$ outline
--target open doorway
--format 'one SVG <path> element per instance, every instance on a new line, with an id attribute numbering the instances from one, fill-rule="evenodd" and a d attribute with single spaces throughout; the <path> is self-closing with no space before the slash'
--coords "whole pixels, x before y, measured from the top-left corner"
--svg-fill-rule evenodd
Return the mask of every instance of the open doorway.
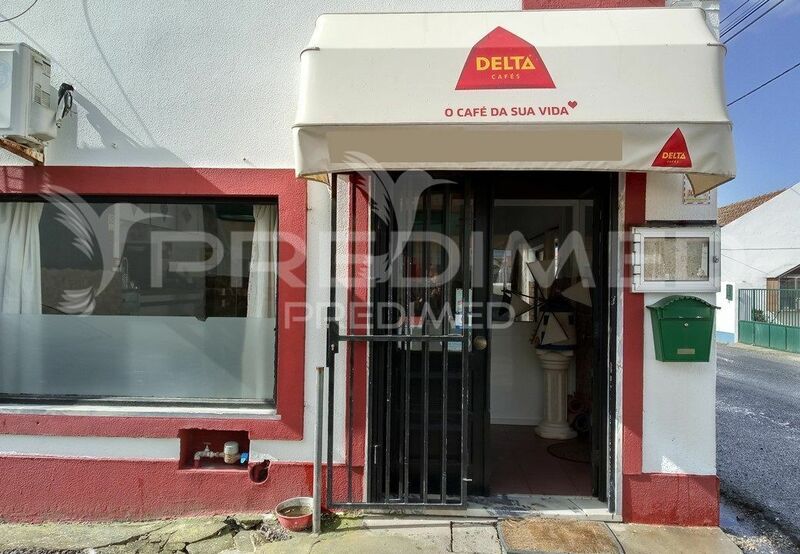
<path id="1" fill-rule="evenodd" d="M 492 314 L 491 339 L 487 379 L 488 421 L 485 426 L 485 494 L 492 496 L 513 494 L 526 495 L 595 496 L 605 501 L 608 487 L 609 366 L 612 325 L 609 303 L 609 214 L 615 187 L 608 175 L 585 174 L 573 175 L 533 174 L 531 186 L 524 186 L 517 177 L 508 186 L 495 186 L 490 209 L 491 301 L 511 304 L 509 314 L 495 309 Z M 551 348 L 563 362 L 563 371 L 554 371 L 541 354 Z"/>
<path id="2" fill-rule="evenodd" d="M 592 496 L 591 459 L 591 422 L 593 354 L 595 339 L 592 327 L 593 307 L 591 301 L 592 274 L 582 276 L 581 269 L 592 269 L 593 199 L 540 199 L 529 193 L 522 198 L 495 198 L 492 208 L 492 295 L 494 300 L 510 299 L 517 310 L 507 316 L 507 325 L 493 325 L 490 370 L 489 494 L 534 494 Z M 545 369 L 536 348 L 569 343 L 556 351 L 564 358 L 566 369 L 558 390 L 547 391 Z M 546 327 L 543 319 L 551 317 L 549 307 L 559 298 L 567 299 L 564 319 L 551 322 L 552 330 Z M 562 403 L 567 407 L 566 418 L 556 415 L 556 421 L 549 421 L 547 410 L 562 409 Z M 567 396 L 563 398 L 548 398 L 548 394 Z M 546 430 L 539 428 L 544 422 L 551 426 Z M 498 320 L 506 314 L 495 314 Z"/>
<path id="3" fill-rule="evenodd" d="M 403 176 L 403 186 L 387 190 L 396 217 L 389 219 L 373 205 L 371 226 L 374 231 L 371 300 L 373 338 L 369 346 L 368 502 L 395 505 L 463 504 L 468 497 L 519 494 L 594 496 L 604 501 L 610 480 L 607 462 L 611 457 L 607 423 L 613 420 L 608 382 L 614 324 L 609 306 L 609 231 L 616 184 L 616 174 L 533 172 L 461 172 L 426 174 L 413 172 Z M 562 323 L 571 329 L 570 362 L 561 400 L 571 408 L 565 425 L 569 436 L 560 440 L 537 435 L 547 412 L 545 378 L 532 338 L 542 333 L 549 300 L 564 296 L 570 314 Z M 376 279 L 376 262 L 399 250 L 385 279 Z M 372 181 L 370 195 L 380 197 L 384 183 Z M 543 346 L 564 342 L 550 331 Z M 514 314 L 510 306 L 525 304 L 531 308 Z M 536 261 L 542 269 L 537 275 L 528 266 Z M 407 236 L 398 248 L 391 236 Z"/>

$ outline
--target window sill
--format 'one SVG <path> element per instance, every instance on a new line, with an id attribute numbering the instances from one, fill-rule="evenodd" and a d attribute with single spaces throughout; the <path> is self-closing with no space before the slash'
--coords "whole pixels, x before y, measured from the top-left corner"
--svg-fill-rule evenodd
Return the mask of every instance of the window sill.
<path id="1" fill-rule="evenodd" d="M 201 418 L 214 419 L 229 419 L 233 418 L 242 419 L 281 420 L 275 408 L 241 408 L 219 407 L 195 407 L 143 406 L 139 407 L 131 406 L 87 405 L 72 406 L 41 404 L 26 404 L 24 405 L 0 405 L 0 414 L 28 415 L 85 416 L 182 418 L 193 419 Z"/>

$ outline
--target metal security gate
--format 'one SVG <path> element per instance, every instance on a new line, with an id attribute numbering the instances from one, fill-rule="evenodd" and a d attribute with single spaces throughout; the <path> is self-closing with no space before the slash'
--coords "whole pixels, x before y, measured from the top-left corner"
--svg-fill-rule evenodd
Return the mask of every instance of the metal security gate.
<path id="1" fill-rule="evenodd" d="M 327 506 L 341 508 L 395 509 L 405 507 L 457 507 L 466 505 L 470 454 L 470 406 L 472 339 L 470 300 L 473 296 L 471 263 L 473 201 L 467 185 L 433 180 L 427 172 L 412 176 L 406 171 L 402 186 L 395 187 L 388 174 L 368 179 L 372 236 L 370 248 L 370 325 L 361 332 L 354 332 L 350 323 L 337 319 L 336 263 L 337 245 L 335 235 L 331 242 L 331 275 L 330 306 L 327 313 Z M 356 371 L 364 371 L 354 352 L 366 350 L 369 365 L 368 396 L 370 402 L 366 436 L 360 438 L 366 446 L 366 452 L 356 451 L 353 401 Z M 338 471 L 334 456 L 336 419 L 336 362 L 346 367 L 345 401 L 347 405 L 344 436 L 345 458 Z M 365 479 L 367 500 L 354 498 L 354 484 L 356 479 Z M 367 476 L 359 473 L 360 457 L 366 455 Z M 336 200 L 331 213 L 331 229 L 337 229 Z M 355 258 L 355 240 L 348 241 L 349 258 Z M 332 179 L 332 198 L 338 199 L 336 179 Z M 351 202 L 358 187 L 351 185 Z M 355 273 L 350 263 L 351 285 Z M 443 276 L 442 267 L 453 271 Z"/>
<path id="2" fill-rule="evenodd" d="M 738 334 L 740 343 L 789 352 L 800 353 L 800 289 L 789 289 L 773 288 L 771 289 L 740 289 L 738 300 Z"/>

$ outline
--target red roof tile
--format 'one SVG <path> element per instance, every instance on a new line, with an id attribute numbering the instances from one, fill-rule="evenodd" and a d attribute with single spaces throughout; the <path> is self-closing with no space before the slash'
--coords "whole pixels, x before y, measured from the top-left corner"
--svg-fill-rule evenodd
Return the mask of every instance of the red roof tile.
<path id="1" fill-rule="evenodd" d="M 724 226 L 739 218 L 778 195 L 787 189 L 782 189 L 767 193 L 718 208 L 718 225 Z"/>

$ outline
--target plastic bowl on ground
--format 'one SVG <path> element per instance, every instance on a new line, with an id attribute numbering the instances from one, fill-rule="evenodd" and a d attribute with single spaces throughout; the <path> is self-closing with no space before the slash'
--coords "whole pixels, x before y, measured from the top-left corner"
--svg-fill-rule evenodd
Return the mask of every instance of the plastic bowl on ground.
<path id="1" fill-rule="evenodd" d="M 276 517 L 281 525 L 286 529 L 292 531 L 301 531 L 307 529 L 312 525 L 313 509 L 313 499 L 309 497 L 296 497 L 284 501 L 278 504 L 275 509 Z"/>

